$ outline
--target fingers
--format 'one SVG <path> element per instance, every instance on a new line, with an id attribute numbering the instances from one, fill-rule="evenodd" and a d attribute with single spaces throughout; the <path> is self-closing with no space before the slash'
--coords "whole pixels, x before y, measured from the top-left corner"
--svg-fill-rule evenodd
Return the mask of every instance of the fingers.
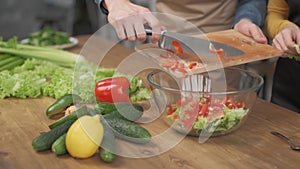
<path id="1" fill-rule="evenodd" d="M 300 48 L 299 50 L 300 46 L 300 29 L 298 29 L 298 31 L 296 33 L 296 39 L 295 37 L 296 41 L 295 39 L 295 44 L 298 45 L 298 48 L 296 48 L 296 51 L 299 56 L 300 54 Z"/>
<path id="2" fill-rule="evenodd" d="M 128 40 L 131 41 L 135 41 L 136 40 L 134 27 L 133 26 L 131 23 L 125 23 L 124 26 L 124 30 L 123 30 L 126 35 Z"/>
<path id="3" fill-rule="evenodd" d="M 111 22 L 112 26 L 115 28 L 117 35 L 120 40 L 125 40 L 134 41 L 137 39 L 141 41 L 143 41 L 146 39 L 146 35 L 144 30 L 144 26 L 139 21 L 138 22 L 139 18 L 135 18 L 135 16 L 128 16 L 128 17 L 117 20 L 113 22 Z"/>
<path id="4" fill-rule="evenodd" d="M 148 25 L 152 28 L 152 33 L 151 42 L 153 43 L 157 43 L 159 40 L 161 35 L 161 31 L 165 29 L 160 23 L 157 18 L 150 13 L 146 15 L 149 17 L 145 17 L 145 20 Z"/>
<path id="5" fill-rule="evenodd" d="M 257 42 L 260 43 L 265 44 L 267 43 L 267 39 L 266 37 L 260 28 L 250 20 L 248 19 L 241 19 L 234 27 L 234 29 L 243 34 L 252 38 Z"/>
<path id="6" fill-rule="evenodd" d="M 277 34 L 273 40 L 273 46 L 280 50 L 282 50 L 285 54 L 286 57 L 288 53 L 294 54 L 299 54 L 296 50 L 294 45 L 299 41 L 299 36 L 296 36 L 300 33 L 298 31 L 298 33 L 288 27 L 287 27 L 281 31 L 281 32 Z"/>
<path id="7" fill-rule="evenodd" d="M 115 29 L 119 38 L 122 40 L 126 40 L 133 41 L 138 40 L 143 42 L 147 39 L 147 35 L 146 34 L 144 25 L 146 24 L 150 26 L 152 29 L 152 35 L 151 39 L 152 43 L 156 43 L 160 38 L 161 31 L 163 27 L 160 24 L 160 23 L 156 17 L 150 12 L 145 12 L 140 14 L 138 13 L 131 14 L 131 15 L 126 17 L 115 19 L 117 18 L 110 19 L 111 21 L 113 20 L 114 22 L 110 22 Z"/>
<path id="8" fill-rule="evenodd" d="M 134 37 L 135 35 L 137 39 L 142 42 L 146 40 L 147 37 L 146 34 L 144 26 L 142 23 L 144 22 L 140 21 L 139 22 L 135 22 L 133 25 L 133 26 L 135 30 L 135 34 Z"/>
<path id="9" fill-rule="evenodd" d="M 114 22 L 111 23 L 113 27 L 114 27 L 118 37 L 120 40 L 124 40 L 127 39 L 126 32 L 125 34 L 124 28 L 122 22 L 118 21 Z"/>
<path id="10" fill-rule="evenodd" d="M 250 28 L 249 33 L 250 31 L 250 36 L 253 37 L 254 40 L 259 43 L 265 44 L 267 43 L 267 39 L 263 32 L 262 31 L 259 27 L 255 26 L 256 27 Z"/>

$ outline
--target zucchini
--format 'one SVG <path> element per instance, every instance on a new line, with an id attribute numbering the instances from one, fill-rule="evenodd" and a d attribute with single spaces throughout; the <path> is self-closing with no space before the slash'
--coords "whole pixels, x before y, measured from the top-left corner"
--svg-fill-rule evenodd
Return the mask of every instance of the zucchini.
<path id="1" fill-rule="evenodd" d="M 143 107 L 137 104 L 133 104 L 126 102 L 120 102 L 112 104 L 112 103 L 103 102 L 101 103 L 96 104 L 95 109 L 96 111 L 101 113 L 102 115 L 109 116 L 114 116 L 118 118 L 122 117 L 126 119 L 131 121 L 135 121 L 139 119 L 143 114 Z"/>
<path id="2" fill-rule="evenodd" d="M 104 117 L 105 120 L 113 130 L 114 133 L 116 137 L 127 141 L 140 144 L 144 144 L 148 143 L 151 139 L 151 137 L 150 133 L 146 129 L 139 125 L 125 119 L 121 118 L 109 117 Z"/>
<path id="3" fill-rule="evenodd" d="M 73 94 L 65 94 L 65 95 L 58 99 L 51 105 L 50 105 L 46 111 L 46 115 L 49 117 L 51 117 L 60 113 L 62 113 L 65 109 L 71 105 L 78 103 L 82 100 L 79 95 Z"/>
<path id="4" fill-rule="evenodd" d="M 76 120 L 80 117 L 84 115 L 87 115 L 87 109 L 86 105 L 80 105 L 80 107 L 75 111 L 70 114 L 59 119 L 48 126 L 51 130 L 52 129 L 66 122 L 66 121 L 73 120 L 75 121 Z"/>
<path id="5" fill-rule="evenodd" d="M 66 133 L 65 133 L 62 135 L 52 144 L 51 149 L 56 155 L 62 155 L 67 154 L 66 144 L 65 139 L 66 141 Z"/>
<path id="6" fill-rule="evenodd" d="M 102 124 L 104 128 L 104 136 L 100 146 L 101 146 L 100 151 L 100 157 L 103 161 L 108 163 L 112 162 L 115 158 L 116 157 L 115 152 L 116 152 L 115 149 L 116 144 L 115 141 L 115 136 L 111 128 L 107 123 L 106 121 L 102 120 Z"/>
<path id="7" fill-rule="evenodd" d="M 35 150 L 37 151 L 41 151 L 50 150 L 53 143 L 54 142 L 62 135 L 67 132 L 71 125 L 73 124 L 74 120 L 70 120 L 59 126 L 37 137 L 32 141 L 32 145 Z"/>

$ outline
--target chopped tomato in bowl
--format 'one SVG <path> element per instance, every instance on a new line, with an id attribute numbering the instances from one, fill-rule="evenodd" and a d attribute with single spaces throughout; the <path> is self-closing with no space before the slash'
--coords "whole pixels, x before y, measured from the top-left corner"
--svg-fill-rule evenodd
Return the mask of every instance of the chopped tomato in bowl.
<path id="1" fill-rule="evenodd" d="M 235 102 L 233 98 L 227 97 L 222 98 L 224 99 L 209 97 L 205 97 L 203 96 L 194 98 L 187 103 L 183 104 L 178 104 L 178 102 L 183 102 L 180 100 L 186 100 L 182 97 L 177 103 L 169 104 L 165 110 L 166 122 L 171 125 L 179 131 L 195 136 L 199 136 L 201 130 L 210 125 L 217 125 L 215 127 L 214 136 L 229 133 L 227 132 L 233 130 L 239 126 L 246 116 L 249 111 L 250 110 L 244 106 L 246 105 L 243 101 Z"/>
<path id="2" fill-rule="evenodd" d="M 202 130 L 209 128 L 213 129 L 212 136 L 224 135 L 233 132 L 241 126 L 251 111 L 257 97 L 257 92 L 264 82 L 261 76 L 252 72 L 236 68 L 226 68 L 224 69 L 201 73 L 201 76 L 210 79 L 210 83 L 206 90 L 202 90 L 205 85 L 204 82 L 198 79 L 191 81 L 190 87 L 186 87 L 186 80 L 183 78 L 177 78 L 161 70 L 150 73 L 147 78 L 152 89 L 154 99 L 157 104 L 159 109 L 163 115 L 165 120 L 169 126 L 182 133 L 198 137 Z M 193 89 L 195 85 L 195 80 L 198 84 L 197 90 Z"/>

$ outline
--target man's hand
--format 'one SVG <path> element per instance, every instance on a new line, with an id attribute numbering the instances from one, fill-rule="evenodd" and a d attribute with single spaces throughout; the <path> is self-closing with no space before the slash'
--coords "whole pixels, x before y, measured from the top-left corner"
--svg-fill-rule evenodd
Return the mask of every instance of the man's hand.
<path id="1" fill-rule="evenodd" d="M 300 55 L 300 51 L 297 51 L 294 46 L 296 44 L 300 45 L 300 29 L 297 25 L 293 24 L 288 24 L 290 25 L 287 25 L 274 37 L 273 42 L 273 46 L 277 48 L 278 49 L 282 50 L 285 54 L 284 56 L 286 56 L 289 54 L 291 54 Z"/>
<path id="2" fill-rule="evenodd" d="M 235 23 L 234 30 L 235 30 L 243 34 L 252 38 L 257 42 L 260 43 L 265 44 L 267 43 L 267 39 L 266 37 L 260 28 L 255 24 L 249 20 L 247 19 L 241 19 L 236 25 Z"/>
<path id="3" fill-rule="evenodd" d="M 108 22 L 112 24 L 116 31 L 119 38 L 122 40 L 128 39 L 130 41 L 134 41 L 137 39 L 140 41 L 146 41 L 146 34 L 144 26 L 145 24 L 149 25 L 152 29 L 152 35 L 151 39 L 152 43 L 156 43 L 160 38 L 160 34 L 163 28 L 157 18 L 153 15 L 149 9 L 132 3 L 128 0 L 105 0 L 106 6 L 109 12 L 108 17 Z"/>

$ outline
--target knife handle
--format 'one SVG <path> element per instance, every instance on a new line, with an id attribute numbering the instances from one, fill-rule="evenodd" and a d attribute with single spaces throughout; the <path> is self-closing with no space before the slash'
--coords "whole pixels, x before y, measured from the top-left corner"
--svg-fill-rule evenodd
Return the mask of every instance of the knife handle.
<path id="1" fill-rule="evenodd" d="M 146 35 L 151 36 L 152 34 L 152 29 L 148 28 L 145 28 Z M 163 30 L 163 32 L 162 30 L 160 34 L 163 35 L 166 31 L 167 30 Z"/>
<path id="2" fill-rule="evenodd" d="M 152 30 L 147 28 L 145 28 L 146 35 L 151 36 L 152 34 Z"/>

